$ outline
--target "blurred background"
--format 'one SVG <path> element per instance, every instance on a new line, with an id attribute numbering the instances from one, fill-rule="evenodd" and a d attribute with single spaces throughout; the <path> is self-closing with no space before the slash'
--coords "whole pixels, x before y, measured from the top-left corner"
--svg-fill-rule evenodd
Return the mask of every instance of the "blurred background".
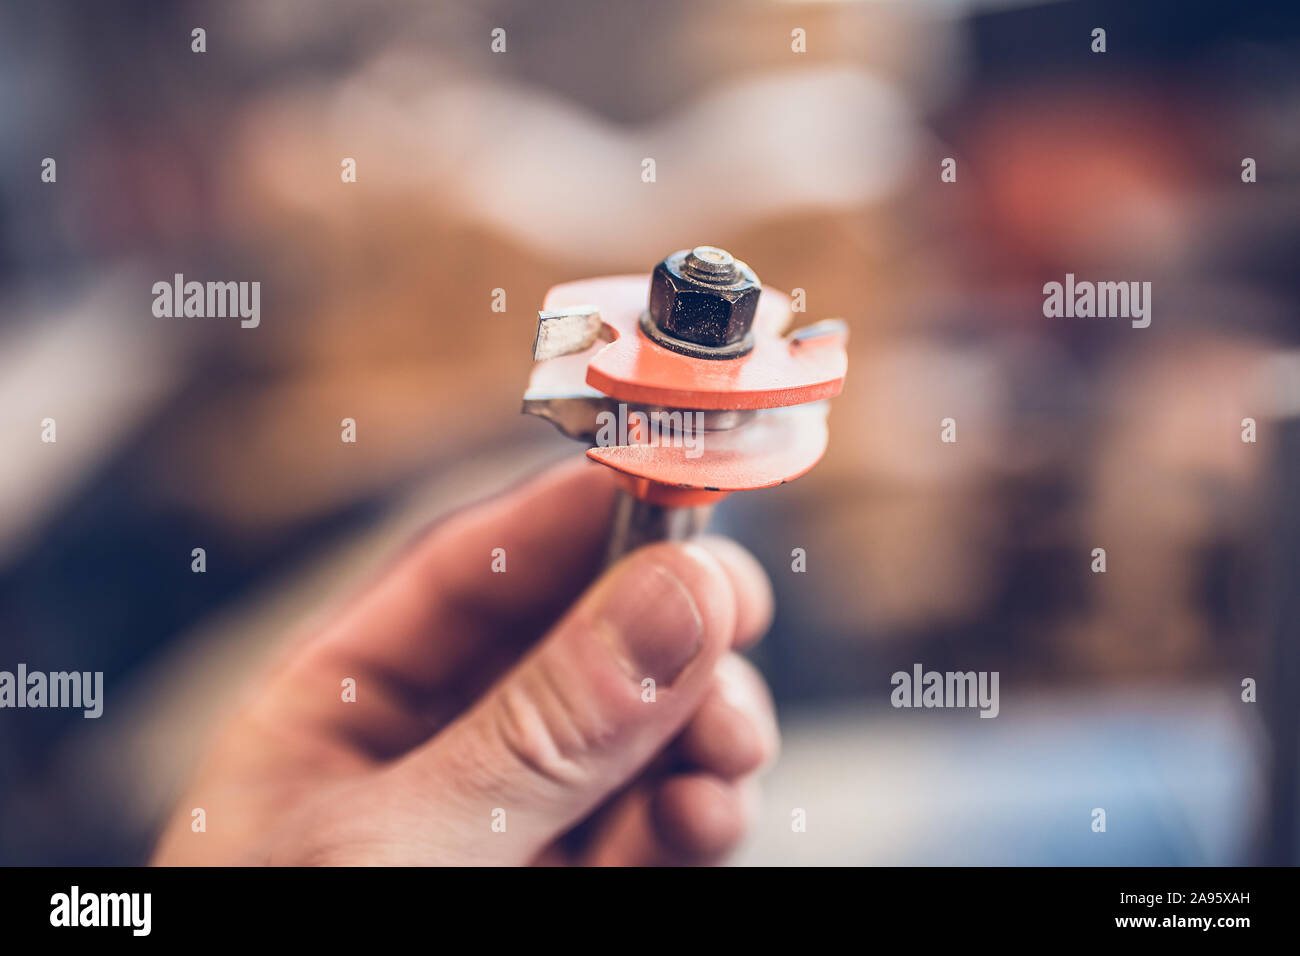
<path id="1" fill-rule="evenodd" d="M 0 712 L 0 863 L 140 863 L 215 717 L 292 623 L 354 586 L 427 520 L 581 450 L 520 409 L 537 309 L 551 284 L 598 274 L 647 271 L 669 251 L 706 242 L 730 248 L 774 288 L 807 290 L 808 320 L 841 315 L 851 327 L 849 380 L 832 408 L 830 453 L 805 479 L 724 502 L 716 523 L 755 551 L 774 578 L 780 615 L 756 657 L 776 693 L 787 742 L 742 863 L 1211 864 L 1296 861 L 1294 599 L 1300 528 L 1290 493 L 1300 462 L 1291 402 L 1273 386 L 1300 338 L 1300 13 L 1295 3 L 1114 2 L 487 2 L 232 0 L 220 3 L 4 3 L 0 20 L 0 668 L 103 670 L 105 716 L 53 710 Z M 928 670 L 999 670 L 1001 715 L 890 709 L 890 674 L 919 662 Z M 154 319 L 151 285 L 172 277 L 262 282 L 262 322 Z M 1044 318 L 1042 285 L 1065 276 L 1152 282 L 1152 322 Z M 358 445 L 339 442 L 341 418 L 358 421 Z M 958 419 L 958 443 L 938 442 L 943 417 Z M 58 420 L 57 444 L 39 442 L 42 418 Z M 190 573 L 191 548 L 207 549 L 207 573 Z M 790 573 L 792 548 L 807 549 L 808 573 Z M 42 158 L 57 158 L 57 184 L 40 182 Z M 808 832 L 791 833 L 790 808 L 807 810 Z M 1241 701 L 1244 677 L 1258 680 L 1260 704 Z M 357 159 L 357 183 L 340 182 L 341 158 Z M 1094 547 L 1107 548 L 1107 574 L 1090 573 Z M 1258 419 L 1259 442 L 1242 442 L 1242 418 Z M 191 53 L 192 28 L 207 30 L 207 53 Z M 1107 833 L 1091 832 L 1092 808 L 1107 809 Z M 1107 29 L 1107 53 L 1090 52 L 1094 27 Z M 957 182 L 939 181 L 943 158 L 957 159 Z M 657 182 L 641 182 L 642 158 L 656 159 Z M 1244 157 L 1257 161 L 1258 182 L 1242 183 Z M 506 29 L 506 53 L 489 48 L 495 27 Z"/>

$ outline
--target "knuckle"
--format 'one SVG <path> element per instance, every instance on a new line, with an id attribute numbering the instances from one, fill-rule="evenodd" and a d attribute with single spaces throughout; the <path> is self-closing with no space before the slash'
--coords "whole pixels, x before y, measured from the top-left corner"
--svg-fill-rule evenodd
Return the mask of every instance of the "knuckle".
<path id="1" fill-rule="evenodd" d="M 591 759 L 608 748 L 616 735 L 614 726 L 591 709 L 581 707 L 540 657 L 525 678 L 501 688 L 496 724 L 499 740 L 509 755 L 542 781 L 557 787 L 570 788 L 579 786 L 589 779 Z"/>

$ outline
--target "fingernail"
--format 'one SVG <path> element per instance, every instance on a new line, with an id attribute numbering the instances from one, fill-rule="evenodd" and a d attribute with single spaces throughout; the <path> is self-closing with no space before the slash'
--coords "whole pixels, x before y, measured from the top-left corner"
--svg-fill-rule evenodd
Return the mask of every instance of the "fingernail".
<path id="1" fill-rule="evenodd" d="M 602 602 L 601 617 L 619 645 L 616 649 L 630 675 L 639 682 L 650 676 L 659 685 L 670 685 L 699 653 L 703 645 L 704 623 L 700 610 L 690 591 L 678 576 L 657 561 L 633 559 L 615 572 L 617 576 Z"/>

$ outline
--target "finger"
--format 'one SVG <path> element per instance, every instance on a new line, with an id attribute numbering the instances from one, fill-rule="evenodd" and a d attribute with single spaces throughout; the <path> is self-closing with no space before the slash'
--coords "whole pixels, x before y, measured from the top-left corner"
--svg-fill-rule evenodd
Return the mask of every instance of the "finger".
<path id="1" fill-rule="evenodd" d="M 664 781 L 657 791 L 651 809 L 654 828 L 663 846 L 680 857 L 698 863 L 716 863 L 733 851 L 742 841 L 757 815 L 758 789 L 756 781 L 728 782 L 707 774 L 679 775 Z"/>
<path id="2" fill-rule="evenodd" d="M 489 681 L 517 658 L 522 647 L 545 631 L 595 576 L 602 561 L 615 487 L 607 469 L 584 461 L 558 467 L 526 486 L 451 516 L 417 539 L 385 572 L 349 604 L 306 645 L 289 648 L 275 678 L 278 690 L 257 697 L 254 717 L 272 725 L 286 724 L 341 738 L 378 757 L 392 756 L 417 744 L 482 691 L 479 681 Z M 353 680 L 353 701 L 341 702 L 341 683 Z M 447 712 L 426 712 L 426 702 L 436 695 Z M 494 571 L 494 549 L 499 549 L 500 562 Z"/>
<path id="3" fill-rule="evenodd" d="M 696 544 L 662 543 L 642 548 L 620 562 L 593 587 L 548 637 L 467 714 L 393 768 L 389 784 L 421 811 L 429 851 L 469 854 L 472 859 L 502 863 L 525 863 L 615 791 L 630 782 L 677 734 L 712 688 L 715 665 L 735 640 L 738 605 L 757 596 L 736 594 L 732 575 L 713 552 Z M 488 823 L 498 808 L 508 821 L 505 832 L 493 832 Z"/>
<path id="4" fill-rule="evenodd" d="M 706 773 L 675 774 L 651 786 L 643 787 L 627 794 L 583 862 L 598 866 L 647 866 L 712 864 L 724 860 L 743 840 L 757 816 L 757 784 L 752 778 L 741 781 L 726 780 Z"/>
<path id="5" fill-rule="evenodd" d="M 677 749 L 684 760 L 694 768 L 728 779 L 735 779 L 758 771 L 774 760 L 779 748 L 779 734 L 770 693 L 756 667 L 733 652 L 723 657 L 717 665 L 713 686 L 699 709 L 686 726 L 677 742 Z"/>
<path id="6" fill-rule="evenodd" d="M 756 643 L 770 627 L 774 605 L 772 589 L 767 574 L 753 555 L 733 540 L 708 534 L 696 540 L 716 555 L 727 570 L 737 593 L 750 596 L 738 609 L 736 648 L 741 649 Z"/>
<path id="7" fill-rule="evenodd" d="M 667 848 L 654 829 L 651 816 L 652 798 L 662 780 L 683 773 L 706 773 L 730 782 L 756 773 L 775 759 L 780 743 L 771 697 L 757 669 L 738 654 L 729 653 L 720 660 L 715 670 L 713 686 L 672 747 L 679 770 L 658 778 L 652 770 L 643 775 L 633 787 L 602 809 L 595 829 L 586 834 L 584 861 L 597 865 L 642 865 L 695 862 L 696 855 Z"/>
<path id="8" fill-rule="evenodd" d="M 374 668 L 414 683 L 428 684 L 454 676 L 459 664 L 487 638 L 503 635 L 515 640 L 528 640 L 517 625 L 553 622 L 599 572 L 613 507 L 614 483 L 608 470 L 588 462 L 573 462 L 553 468 L 538 479 L 501 496 L 455 514 L 416 541 L 403 556 L 341 619 L 325 640 Z"/>

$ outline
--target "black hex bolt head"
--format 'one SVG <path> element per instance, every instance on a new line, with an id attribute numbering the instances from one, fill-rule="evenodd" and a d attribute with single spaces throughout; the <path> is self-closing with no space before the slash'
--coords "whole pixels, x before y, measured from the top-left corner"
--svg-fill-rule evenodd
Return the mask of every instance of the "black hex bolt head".
<path id="1" fill-rule="evenodd" d="M 698 246 L 693 249 L 676 251 L 657 265 L 651 276 L 648 311 L 643 326 L 648 334 L 665 347 L 702 357 L 729 358 L 745 354 L 752 346 L 751 329 L 761 291 L 761 283 L 752 269 L 723 250 L 712 246 Z"/>

